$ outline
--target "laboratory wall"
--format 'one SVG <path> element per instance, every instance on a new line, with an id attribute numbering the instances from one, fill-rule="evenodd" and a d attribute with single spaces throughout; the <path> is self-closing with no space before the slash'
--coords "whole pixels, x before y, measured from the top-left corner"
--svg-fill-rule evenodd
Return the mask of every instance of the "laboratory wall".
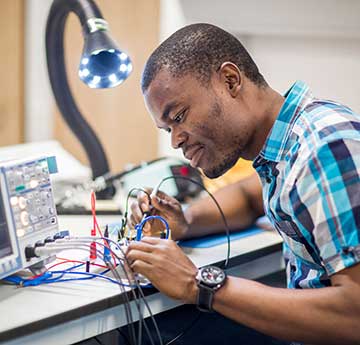
<path id="1" fill-rule="evenodd" d="M 0 36 L 1 47 L 0 60 L 1 75 L 0 92 L 0 146 L 17 144 L 23 141 L 24 137 L 24 67 L 24 39 L 23 35 L 24 27 L 24 4 L 22 0 L 14 0 L 10 1 L 1 1 L 0 6 L 0 21 L 1 25 Z"/>

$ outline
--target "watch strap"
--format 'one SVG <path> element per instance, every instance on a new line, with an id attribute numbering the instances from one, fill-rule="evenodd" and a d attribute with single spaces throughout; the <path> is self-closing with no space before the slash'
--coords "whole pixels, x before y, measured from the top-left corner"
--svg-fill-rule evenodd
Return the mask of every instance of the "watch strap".
<path id="1" fill-rule="evenodd" d="M 203 312 L 211 312 L 213 311 L 212 307 L 215 290 L 214 289 L 204 285 L 200 283 L 199 285 L 198 283 L 198 292 L 196 305 L 199 310 Z"/>

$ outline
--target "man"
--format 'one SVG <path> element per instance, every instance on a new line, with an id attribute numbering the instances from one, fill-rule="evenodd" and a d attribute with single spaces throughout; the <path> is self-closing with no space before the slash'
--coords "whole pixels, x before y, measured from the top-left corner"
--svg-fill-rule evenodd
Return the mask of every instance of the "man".
<path id="1" fill-rule="evenodd" d="M 265 212 L 284 240 L 284 252 L 289 289 L 273 288 L 243 278 L 228 277 L 219 289 L 214 290 L 210 308 L 240 323 L 277 338 L 315 344 L 360 344 L 360 338 L 360 220 L 360 117 L 338 103 L 314 99 L 305 83 L 296 82 L 284 96 L 277 93 L 266 82 L 246 50 L 236 38 L 217 27 L 206 24 L 196 24 L 182 28 L 161 44 L 152 54 L 146 64 L 142 80 L 142 88 L 146 105 L 157 126 L 171 133 L 172 147 L 182 149 L 192 166 L 200 167 L 209 178 L 219 177 L 233 166 L 240 157 L 252 160 L 258 175 L 221 190 L 216 195 L 232 228 L 246 227 Z M 196 278 L 198 270 L 174 242 L 147 237 L 141 241 L 131 244 L 127 256 L 133 269 L 149 278 L 158 289 L 170 297 L 194 304 L 198 303 L 201 287 Z M 208 199 L 197 202 L 184 213 L 176 200 L 160 192 L 152 200 L 153 209 L 169 221 L 174 240 L 205 235 L 221 229 L 221 220 L 215 208 Z M 140 198 L 139 203 L 132 206 L 132 223 L 137 223 L 149 206 L 146 198 Z M 160 225 L 154 222 L 147 231 L 154 231 Z"/>

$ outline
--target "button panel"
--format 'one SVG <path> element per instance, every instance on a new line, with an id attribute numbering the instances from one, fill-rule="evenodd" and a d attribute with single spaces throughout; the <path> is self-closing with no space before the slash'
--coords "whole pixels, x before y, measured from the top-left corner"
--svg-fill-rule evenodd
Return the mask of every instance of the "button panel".
<path id="1" fill-rule="evenodd" d="M 10 193 L 10 204 L 17 231 L 17 235 L 22 238 L 34 232 L 40 231 L 43 229 L 51 227 L 57 223 L 57 218 L 50 180 L 50 175 L 46 159 L 40 160 L 22 164 L 8 168 L 5 173 L 8 188 Z"/>

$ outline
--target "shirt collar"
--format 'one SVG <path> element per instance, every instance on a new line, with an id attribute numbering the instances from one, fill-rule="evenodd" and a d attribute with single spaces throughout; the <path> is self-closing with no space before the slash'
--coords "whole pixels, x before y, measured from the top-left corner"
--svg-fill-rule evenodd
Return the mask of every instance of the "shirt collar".
<path id="1" fill-rule="evenodd" d="M 312 95 L 307 85 L 301 81 L 296 81 L 290 89 L 284 94 L 285 100 L 281 108 L 278 116 L 268 136 L 262 149 L 259 154 L 255 159 L 253 164 L 255 168 L 261 162 L 264 160 L 278 162 L 284 154 L 287 140 L 290 134 L 295 121 L 300 113 L 312 98 Z"/>

